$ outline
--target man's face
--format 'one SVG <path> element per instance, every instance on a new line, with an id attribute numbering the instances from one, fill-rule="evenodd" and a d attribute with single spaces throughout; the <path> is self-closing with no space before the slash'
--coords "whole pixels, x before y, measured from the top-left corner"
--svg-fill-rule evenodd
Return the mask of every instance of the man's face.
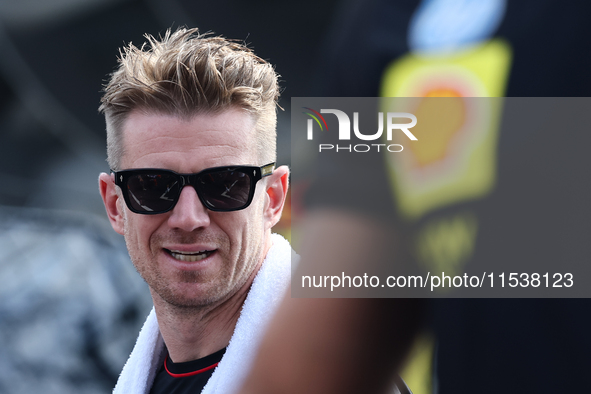
<path id="1" fill-rule="evenodd" d="M 193 187 L 184 187 L 175 208 L 167 213 L 152 215 L 135 214 L 128 210 L 120 194 L 117 203 L 123 218 L 123 231 L 130 256 L 138 271 L 149 285 L 153 296 L 177 306 L 203 306 L 218 303 L 228 298 L 242 287 L 261 264 L 268 247 L 268 220 L 264 214 L 266 201 L 265 178 L 257 183 L 256 191 L 252 204 L 244 210 L 229 212 L 211 212 L 202 205 Z M 220 113 L 197 115 L 188 120 L 166 115 L 148 114 L 137 111 L 131 113 L 125 123 L 123 130 L 125 152 L 121 161 L 121 169 L 146 168 L 159 168 L 172 170 L 179 173 L 196 173 L 211 167 L 234 165 L 263 165 L 256 156 L 255 123 L 252 117 L 239 109 L 231 109 Z"/>

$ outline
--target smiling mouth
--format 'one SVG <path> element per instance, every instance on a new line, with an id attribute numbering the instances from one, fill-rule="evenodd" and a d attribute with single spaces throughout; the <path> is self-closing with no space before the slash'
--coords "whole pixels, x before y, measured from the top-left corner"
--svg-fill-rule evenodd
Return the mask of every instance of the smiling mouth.
<path id="1" fill-rule="evenodd" d="M 185 252 L 165 249 L 166 252 L 171 255 L 174 259 L 185 262 L 194 262 L 199 261 L 208 257 L 216 251 L 211 250 L 207 250 L 194 252 Z"/>

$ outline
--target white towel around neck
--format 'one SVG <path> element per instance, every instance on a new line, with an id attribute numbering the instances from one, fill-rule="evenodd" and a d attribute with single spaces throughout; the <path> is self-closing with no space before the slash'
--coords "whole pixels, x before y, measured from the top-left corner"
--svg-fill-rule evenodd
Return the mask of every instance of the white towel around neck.
<path id="1" fill-rule="evenodd" d="M 201 394 L 230 394 L 238 390 L 247 374 L 266 327 L 284 295 L 291 276 L 291 263 L 300 258 L 292 249 L 287 240 L 277 234 L 272 234 L 273 244 L 253 282 L 242 309 L 233 334 L 223 357 Z M 160 334 L 154 309 L 153 308 L 141 330 L 134 348 L 121 373 L 113 394 L 148 394 L 156 373 L 164 359 L 164 342 Z"/>

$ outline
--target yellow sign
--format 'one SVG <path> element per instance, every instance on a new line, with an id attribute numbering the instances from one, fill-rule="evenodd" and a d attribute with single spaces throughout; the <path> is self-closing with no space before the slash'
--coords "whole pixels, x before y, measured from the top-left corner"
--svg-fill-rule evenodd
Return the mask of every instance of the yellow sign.
<path id="1" fill-rule="evenodd" d="M 510 48 L 503 40 L 493 40 L 453 54 L 427 56 L 411 53 L 395 61 L 386 69 L 382 82 L 382 97 L 418 97 L 414 99 L 401 100 L 406 106 L 403 110 L 416 115 L 418 121 L 413 131 L 418 140 L 405 143 L 405 151 L 395 155 L 387 155 L 387 165 L 396 202 L 401 213 L 409 219 L 417 219 L 429 211 L 454 203 L 479 198 L 489 193 L 495 185 L 498 130 L 502 103 L 501 99 L 483 99 L 478 97 L 501 97 L 504 92 L 510 65 Z"/>

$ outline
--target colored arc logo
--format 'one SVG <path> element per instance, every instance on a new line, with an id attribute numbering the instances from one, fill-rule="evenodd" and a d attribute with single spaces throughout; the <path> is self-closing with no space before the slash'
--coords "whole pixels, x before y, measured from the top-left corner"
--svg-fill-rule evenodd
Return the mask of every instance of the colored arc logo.
<path id="1" fill-rule="evenodd" d="M 322 115 L 318 112 L 310 108 L 306 107 L 301 107 L 303 108 L 313 112 L 313 114 L 309 112 L 301 112 L 303 113 L 310 116 L 311 117 L 315 120 L 320 127 L 323 132 L 324 129 L 322 123 L 323 123 L 326 128 L 328 132 L 328 128 L 325 120 Z M 321 118 L 322 122 L 321 124 L 320 120 Z"/>

